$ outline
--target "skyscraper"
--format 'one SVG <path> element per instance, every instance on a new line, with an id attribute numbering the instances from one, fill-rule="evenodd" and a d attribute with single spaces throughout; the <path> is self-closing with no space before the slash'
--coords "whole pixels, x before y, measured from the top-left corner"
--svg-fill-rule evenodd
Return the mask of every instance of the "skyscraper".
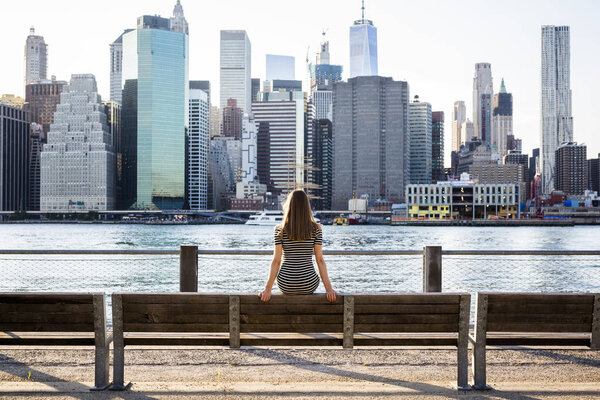
<path id="1" fill-rule="evenodd" d="M 31 121 L 42 125 L 44 134 L 48 132 L 54 120 L 54 115 L 57 106 L 60 102 L 60 96 L 62 89 L 67 83 L 66 81 L 57 81 L 53 76 L 53 80 L 44 80 L 26 85 L 26 106 L 31 115 Z"/>
<path id="2" fill-rule="evenodd" d="M 487 143 L 491 142 L 492 99 L 493 95 L 493 85 L 491 69 L 491 64 L 487 63 L 477 63 L 475 66 L 475 73 L 473 83 L 473 122 L 476 136 L 481 140 Z"/>
<path id="3" fill-rule="evenodd" d="M 242 109 L 238 107 L 236 99 L 231 98 L 227 100 L 227 105 L 223 109 L 223 113 L 221 135 L 228 137 L 232 137 L 240 141 L 242 134 L 242 121 L 244 113 Z"/>
<path id="4" fill-rule="evenodd" d="M 32 122 L 30 127 L 29 154 L 28 166 L 29 170 L 28 193 L 28 205 L 27 209 L 33 211 L 39 211 L 40 207 L 40 195 L 41 173 L 41 153 L 44 141 L 43 138 L 45 137 L 42 125 Z"/>
<path id="5" fill-rule="evenodd" d="M 494 94 L 492 105 L 492 134 L 491 141 L 492 149 L 498 152 L 501 158 L 507 155 L 508 150 L 507 145 L 508 136 L 513 134 L 513 103 L 512 94 L 507 92 L 504 84 L 504 80 L 502 79 L 499 93 Z"/>
<path id="6" fill-rule="evenodd" d="M 267 185 L 267 190 L 276 195 L 284 193 L 291 189 L 304 184 L 304 170 L 296 167 L 303 164 L 305 160 L 305 120 L 304 113 L 305 107 L 304 92 L 292 91 L 290 92 L 278 92 L 262 93 L 261 101 L 252 102 L 252 110 L 257 128 L 257 153 L 258 162 L 257 169 L 260 183 Z"/>
<path id="7" fill-rule="evenodd" d="M 182 6 L 179 0 L 177 0 L 173 10 L 173 15 L 170 20 L 171 22 L 171 30 L 175 32 L 184 33 L 185 35 L 189 35 L 189 30 L 187 21 L 185 18 Z"/>
<path id="8" fill-rule="evenodd" d="M 185 33 L 172 30 L 170 19 L 146 15 L 138 18 L 137 28 L 123 35 L 123 118 L 124 170 L 125 184 L 128 194 L 124 206 L 142 209 L 179 209 L 183 207 L 185 194 L 185 140 L 188 121 L 189 94 L 188 81 L 188 37 Z"/>
<path id="9" fill-rule="evenodd" d="M 541 120 L 540 143 L 540 165 L 542 181 L 542 193 L 549 194 L 554 188 L 555 176 L 555 152 L 561 143 L 573 141 L 573 124 L 570 79 L 570 31 L 568 26 L 549 26 L 542 26 L 541 47 Z"/>
<path id="10" fill-rule="evenodd" d="M 455 101 L 452 116 L 452 151 L 459 152 L 461 144 L 464 142 L 463 137 L 462 128 L 463 124 L 466 120 L 466 109 L 464 101 Z"/>
<path id="11" fill-rule="evenodd" d="M 34 27 L 30 27 L 30 34 L 27 38 L 24 51 L 25 65 L 25 85 L 46 79 L 47 73 L 47 46 L 44 40 L 43 36 L 35 35 L 35 31 Z"/>
<path id="12" fill-rule="evenodd" d="M 113 147 L 113 138 L 108 130 L 105 109 L 101 102 L 94 75 L 90 74 L 72 75 L 69 85 L 65 86 L 61 95 L 61 102 L 57 107 L 54 120 L 41 154 L 41 178 L 40 211 L 85 210 L 113 210 L 115 205 L 115 168 L 116 162 Z"/>
<path id="13" fill-rule="evenodd" d="M 432 177 L 432 113 L 431 104 L 426 102 L 420 102 L 416 95 L 414 101 L 408 105 L 408 118 L 410 141 L 410 184 L 426 184 L 431 183 Z"/>
<path id="14" fill-rule="evenodd" d="M 350 43 L 350 78 L 361 76 L 378 76 L 377 34 L 377 30 L 372 21 L 364 19 L 364 0 L 363 0 L 361 9 L 362 13 L 361 19 L 355 20 L 353 26 L 350 27 L 349 41 Z"/>
<path id="15" fill-rule="evenodd" d="M 431 157 L 432 161 L 432 182 L 445 181 L 444 156 L 444 111 L 432 111 L 432 153 Z"/>
<path id="16" fill-rule="evenodd" d="M 122 119 L 122 108 L 120 104 L 110 100 L 102 103 L 106 117 L 108 130 L 112 138 L 113 151 L 115 155 L 115 209 L 119 209 L 122 205 L 118 203 L 122 197 L 123 187 L 123 164 Z"/>
<path id="17" fill-rule="evenodd" d="M 28 183 L 29 177 L 28 170 L 30 123 L 28 111 L 18 108 L 0 104 L 0 211 L 26 211 L 28 204 Z"/>
<path id="18" fill-rule="evenodd" d="M 333 183 L 332 208 L 338 210 L 347 209 L 349 199 L 366 194 L 372 199 L 385 199 L 396 202 L 403 201 L 405 185 L 409 182 L 410 167 L 409 152 L 408 100 L 409 94 L 408 83 L 384 77 L 371 76 L 351 78 L 346 82 L 338 82 L 334 85 L 333 104 Z"/>
<path id="19" fill-rule="evenodd" d="M 295 80 L 295 57 L 290 56 L 267 54 L 266 57 L 266 78 L 268 81 L 272 81 L 276 79 L 281 80 Z"/>
<path id="20" fill-rule="evenodd" d="M 210 113 L 209 96 L 205 90 L 204 81 L 189 81 L 189 124 L 187 144 L 187 201 L 190 209 L 207 209 L 207 173 L 209 149 L 209 131 Z"/>
<path id="21" fill-rule="evenodd" d="M 556 169 L 555 180 L 555 189 L 562 191 L 570 195 L 582 195 L 588 188 L 588 178 L 586 148 L 586 144 L 577 144 L 577 142 L 567 142 L 560 145 L 555 152 Z"/>
<path id="22" fill-rule="evenodd" d="M 241 178 L 241 183 L 246 184 L 254 183 L 258 182 L 257 163 L 257 128 L 254 119 L 250 118 L 250 116 L 246 114 L 243 118 L 242 125 L 242 136 L 241 140 L 242 144 L 242 155 Z"/>
<path id="23" fill-rule="evenodd" d="M 219 106 L 221 110 L 226 106 L 228 99 L 236 99 L 239 107 L 246 113 L 251 113 L 251 43 L 245 30 L 222 30 L 220 33 L 220 101 Z"/>
<path id="24" fill-rule="evenodd" d="M 122 104 L 122 70 L 123 52 L 122 41 L 123 35 L 133 30 L 131 29 L 126 29 L 115 41 L 110 44 L 110 100 Z"/>
<path id="25" fill-rule="evenodd" d="M 311 96 L 315 109 L 315 119 L 327 119 L 332 120 L 333 86 L 335 82 L 341 81 L 342 77 L 342 65 L 330 65 L 329 41 L 322 40 L 320 50 L 316 55 L 316 64 L 309 64 L 310 82 L 310 90 Z"/>

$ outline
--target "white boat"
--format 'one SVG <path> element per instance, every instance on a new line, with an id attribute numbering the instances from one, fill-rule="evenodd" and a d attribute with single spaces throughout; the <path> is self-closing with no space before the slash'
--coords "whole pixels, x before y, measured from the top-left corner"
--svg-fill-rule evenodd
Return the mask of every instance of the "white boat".
<path id="1" fill-rule="evenodd" d="M 250 225 L 258 225 L 275 226 L 282 222 L 283 218 L 283 211 L 275 211 L 265 210 L 258 214 L 251 215 L 248 220 L 245 224 Z M 315 217 L 315 220 L 318 224 L 319 219 Z"/>
<path id="2" fill-rule="evenodd" d="M 276 210 L 271 211 L 265 210 L 258 214 L 251 215 L 246 223 L 248 225 L 261 225 L 274 226 L 280 223 L 283 219 L 283 211 L 274 211 Z"/>

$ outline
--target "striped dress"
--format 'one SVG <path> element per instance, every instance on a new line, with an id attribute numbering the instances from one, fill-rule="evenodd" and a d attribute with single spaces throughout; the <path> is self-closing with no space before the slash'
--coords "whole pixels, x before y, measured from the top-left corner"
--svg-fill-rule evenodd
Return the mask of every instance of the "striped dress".
<path id="1" fill-rule="evenodd" d="M 322 231 L 319 227 L 315 229 L 311 238 L 307 240 L 297 241 L 290 240 L 284 230 L 283 233 L 281 227 L 276 227 L 274 233 L 274 245 L 282 244 L 283 253 L 283 261 L 277 276 L 277 284 L 282 293 L 288 295 L 300 295 L 311 294 L 316 290 L 319 285 L 320 280 L 315 270 L 312 259 L 315 244 L 322 245 Z"/>

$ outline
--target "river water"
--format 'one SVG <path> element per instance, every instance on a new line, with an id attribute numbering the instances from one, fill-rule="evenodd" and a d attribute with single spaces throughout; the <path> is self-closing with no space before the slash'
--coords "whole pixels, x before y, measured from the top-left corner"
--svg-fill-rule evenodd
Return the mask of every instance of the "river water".
<path id="1" fill-rule="evenodd" d="M 238 225 L 166 225 L 106 224 L 2 224 L 0 228 L 0 249 L 176 249 L 181 245 L 196 245 L 201 249 L 272 249 L 273 227 Z M 421 250 L 426 245 L 439 245 L 448 250 L 600 250 L 600 226 L 548 227 L 417 227 L 395 226 L 323 226 L 324 249 L 365 250 Z M 0 291 L 57 291 L 61 290 L 94 291 L 140 291 L 173 292 L 178 290 L 179 275 L 178 256 L 44 256 L 26 255 L 0 255 Z M 443 256 L 443 291 L 481 291 L 583 291 L 600 292 L 600 257 L 580 256 L 575 257 L 559 256 Z M 331 279 L 336 289 L 348 292 L 412 292 L 422 290 L 422 256 L 326 256 Z M 199 290 L 203 292 L 257 292 L 263 287 L 268 273 L 270 256 L 199 256 Z"/>

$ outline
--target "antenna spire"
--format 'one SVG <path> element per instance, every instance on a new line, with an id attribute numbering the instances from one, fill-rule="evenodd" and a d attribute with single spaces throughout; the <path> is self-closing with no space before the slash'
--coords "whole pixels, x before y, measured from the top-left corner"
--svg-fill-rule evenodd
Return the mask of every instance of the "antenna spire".
<path id="1" fill-rule="evenodd" d="M 364 11 L 365 9 L 364 4 L 364 0 L 362 0 L 362 5 L 361 9 L 362 13 L 362 20 L 364 23 Z"/>

